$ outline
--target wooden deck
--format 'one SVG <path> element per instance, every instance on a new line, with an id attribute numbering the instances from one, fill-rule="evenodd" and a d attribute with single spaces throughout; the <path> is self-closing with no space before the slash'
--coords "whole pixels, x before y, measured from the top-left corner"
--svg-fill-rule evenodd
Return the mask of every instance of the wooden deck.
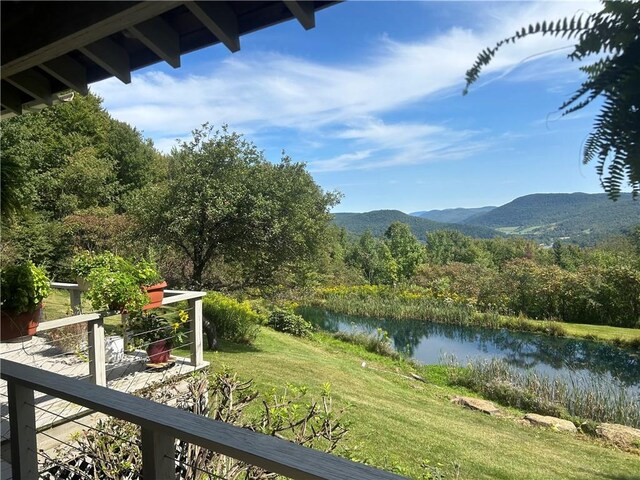
<path id="1" fill-rule="evenodd" d="M 207 367 L 209 363 L 205 362 L 197 367 L 191 366 L 189 358 L 174 357 L 175 363 L 168 367 L 156 369 L 147 367 L 147 356 L 145 352 L 137 351 L 125 355 L 116 363 L 106 363 L 107 386 L 112 389 L 127 393 L 135 393 L 183 376 Z M 0 357 L 62 375 L 91 382 L 89 363 L 86 356 L 82 354 L 62 354 L 43 337 L 35 336 L 31 340 L 23 343 L 0 343 Z M 35 392 L 36 427 L 40 432 L 90 413 L 86 408 L 41 393 Z M 1 419 L 1 439 L 3 443 L 10 439 L 8 416 L 7 395 L 7 386 L 5 381 L 0 381 Z"/>

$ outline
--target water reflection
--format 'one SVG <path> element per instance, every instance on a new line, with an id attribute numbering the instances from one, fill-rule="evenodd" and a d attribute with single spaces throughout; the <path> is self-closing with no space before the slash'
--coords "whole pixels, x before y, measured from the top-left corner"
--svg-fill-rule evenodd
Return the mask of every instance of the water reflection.
<path id="1" fill-rule="evenodd" d="M 599 342 L 566 338 L 558 338 L 525 332 L 518 332 L 405 320 L 396 320 L 358 317 L 336 314 L 319 309 L 303 308 L 299 313 L 323 330 L 332 331 L 351 331 L 358 330 L 372 333 L 381 328 L 388 332 L 396 349 L 425 364 L 439 364 L 444 354 L 453 354 L 460 360 L 471 358 L 501 358 L 512 366 L 525 369 L 534 368 L 538 371 L 552 376 L 578 373 L 586 375 L 599 374 L 613 377 L 626 386 L 632 386 L 640 391 L 640 359 L 637 353 Z"/>

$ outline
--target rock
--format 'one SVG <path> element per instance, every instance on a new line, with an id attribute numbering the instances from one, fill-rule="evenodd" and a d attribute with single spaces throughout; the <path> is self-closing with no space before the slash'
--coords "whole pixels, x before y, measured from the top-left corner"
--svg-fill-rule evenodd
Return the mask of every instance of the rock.
<path id="1" fill-rule="evenodd" d="M 425 383 L 427 383 L 425 379 L 421 376 L 417 374 L 413 373 L 410 373 L 411 377 L 416 380 Z"/>
<path id="2" fill-rule="evenodd" d="M 474 410 L 478 410 L 489 415 L 494 415 L 500 413 L 500 411 L 493 402 L 476 398 L 471 397 L 467 397 L 457 396 L 452 399 L 451 402 L 461 405 Z"/>
<path id="3" fill-rule="evenodd" d="M 524 418 L 534 425 L 548 427 L 561 431 L 565 431 L 574 433 L 578 431 L 574 424 L 570 421 L 550 416 L 546 416 L 530 413 L 526 414 Z"/>
<path id="4" fill-rule="evenodd" d="M 596 433 L 607 440 L 621 447 L 626 447 L 635 446 L 640 444 L 640 430 L 632 427 L 616 424 L 603 423 L 598 425 L 596 428 Z"/>

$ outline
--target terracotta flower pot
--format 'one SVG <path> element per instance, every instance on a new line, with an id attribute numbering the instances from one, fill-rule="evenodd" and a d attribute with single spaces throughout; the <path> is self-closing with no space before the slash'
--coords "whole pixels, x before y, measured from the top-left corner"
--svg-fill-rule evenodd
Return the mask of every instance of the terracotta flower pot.
<path id="1" fill-rule="evenodd" d="M 165 363 L 169 361 L 171 352 L 171 348 L 170 343 L 166 340 L 158 340 L 148 345 L 146 350 L 150 360 L 150 363 L 156 364 L 160 364 Z"/>
<path id="2" fill-rule="evenodd" d="M 36 333 L 39 322 L 42 306 L 40 303 L 37 308 L 32 312 L 28 312 L 16 313 L 15 311 L 4 309 L 0 312 L 0 341 L 6 341 L 22 337 L 31 337 Z"/>
<path id="3" fill-rule="evenodd" d="M 150 299 L 149 303 L 143 307 L 143 310 L 147 310 L 155 308 L 162 306 L 162 302 L 164 297 L 164 290 L 167 286 L 167 283 L 164 281 L 154 285 L 142 287 L 143 291 L 149 295 Z"/>

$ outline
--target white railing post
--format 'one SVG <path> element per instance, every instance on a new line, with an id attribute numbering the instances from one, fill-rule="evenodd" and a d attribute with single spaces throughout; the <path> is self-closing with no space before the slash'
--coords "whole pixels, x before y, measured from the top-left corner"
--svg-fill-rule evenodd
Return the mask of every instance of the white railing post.
<path id="1" fill-rule="evenodd" d="M 202 313 L 202 298 L 189 299 L 190 338 L 191 365 L 195 367 L 202 365 L 203 361 L 203 336 Z"/>
<path id="2" fill-rule="evenodd" d="M 169 436 L 152 429 L 142 427 L 141 431 L 142 447 L 142 461 L 143 479 L 166 480 L 175 480 L 176 476 L 175 461 L 175 439 Z"/>
<path id="3" fill-rule="evenodd" d="M 38 479 L 37 444 L 34 399 L 34 390 L 30 388 L 8 381 L 8 397 L 10 432 L 11 457 L 12 477 L 16 479 Z"/>
<path id="4" fill-rule="evenodd" d="M 102 386 L 107 386 L 106 371 L 105 340 L 104 331 L 104 319 L 101 317 L 88 323 L 88 336 L 89 362 L 90 374 L 94 384 Z"/>
<path id="5" fill-rule="evenodd" d="M 75 289 L 69 290 L 70 296 L 70 304 L 74 315 L 78 315 L 82 313 L 81 299 L 82 291 Z"/>

